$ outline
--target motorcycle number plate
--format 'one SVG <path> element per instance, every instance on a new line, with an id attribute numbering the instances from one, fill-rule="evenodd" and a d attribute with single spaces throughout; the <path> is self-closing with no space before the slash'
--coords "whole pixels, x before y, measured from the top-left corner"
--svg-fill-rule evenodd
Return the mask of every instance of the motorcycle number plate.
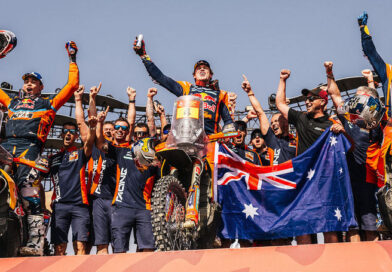
<path id="1" fill-rule="evenodd" d="M 199 119 L 199 101 L 186 101 L 188 102 L 183 101 L 179 101 L 178 100 L 177 105 L 176 119 L 191 118 L 195 119 Z"/>

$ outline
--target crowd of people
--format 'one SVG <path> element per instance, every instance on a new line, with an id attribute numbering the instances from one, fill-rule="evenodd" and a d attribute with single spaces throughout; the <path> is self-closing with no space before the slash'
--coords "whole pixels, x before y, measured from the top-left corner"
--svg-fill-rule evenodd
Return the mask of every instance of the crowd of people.
<path id="1" fill-rule="evenodd" d="M 79 83 L 79 74 L 76 62 L 77 46 L 72 41 L 66 46 L 70 61 L 68 84 L 55 96 L 48 98 L 40 96 L 44 86 L 42 76 L 35 72 L 24 74 L 23 96 L 9 96 L 0 89 L 0 102 L 8 108 L 8 120 L 6 126 L 6 137 L 2 143 L 3 147 L 13 155 L 35 160 L 39 157 L 58 109 L 74 95 L 76 108 L 75 115 L 76 123 L 65 123 L 62 129 L 63 149 L 49 158 L 50 176 L 55 187 L 52 200 L 51 239 L 56 255 L 65 255 L 68 241 L 68 234 L 72 226 L 72 239 L 76 255 L 89 254 L 92 246 L 97 246 L 97 254 L 107 254 L 110 245 L 115 253 L 128 252 L 131 233 L 133 229 L 138 251 L 154 251 L 155 247 L 151 218 L 151 195 L 154 185 L 164 173 L 163 166 L 155 154 L 154 147 L 157 142 L 165 143 L 171 130 L 164 107 L 153 102 L 158 89 L 150 88 L 147 92 L 146 123 L 136 123 L 136 90 L 130 87 L 126 89 L 129 104 L 127 117 L 114 120 L 106 120 L 109 108 L 102 112 L 97 112 L 95 99 L 102 85 L 90 87 L 88 115 L 86 119 L 82 103 L 85 87 Z M 285 162 L 303 153 L 328 129 L 336 133 L 342 133 L 352 142 L 352 147 L 346 155 L 354 199 L 355 212 L 358 228 L 348 230 L 345 237 L 348 242 L 379 240 L 376 192 L 385 183 L 384 162 L 391 141 L 386 129 L 390 115 L 390 89 L 392 74 L 392 66 L 385 63 L 377 53 L 367 26 L 367 13 L 358 18 L 363 50 L 381 81 L 386 110 L 382 120 L 376 120 L 356 119 L 339 110 L 348 107 L 341 95 L 333 73 L 333 63 L 329 61 L 324 62 L 327 85 L 300 91 L 305 98 L 306 113 L 290 108 L 286 98 L 286 86 L 291 70 L 284 69 L 280 71 L 276 100 L 277 111 L 269 120 L 247 78 L 243 74 L 242 93 L 229 93 L 220 89 L 209 63 L 204 60 L 196 62 L 193 71 L 194 83 L 174 80 L 161 72 L 146 52 L 144 41 L 139 46 L 135 40 L 133 49 L 140 57 L 148 73 L 155 82 L 177 96 L 192 95 L 200 97 L 203 101 L 205 134 L 210 135 L 220 132 L 238 132 L 237 136 L 224 143 L 243 159 L 257 165 L 272 166 Z M 29 227 L 29 241 L 20 251 L 22 255 L 42 255 L 45 233 L 40 181 L 45 176 L 27 165 L 20 165 L 14 175 L 26 208 Z M 369 85 L 357 88 L 356 96 L 380 100 L 371 70 L 365 70 L 361 72 Z M 243 120 L 233 120 L 237 96 L 247 95 L 253 108 Z M 291 245 L 292 236 L 285 239 L 259 242 L 252 245 Z M 198 215 L 187 210 L 185 227 L 195 227 L 198 223 Z M 259 120 L 259 127 L 251 132 L 250 142 L 246 144 L 247 124 L 252 119 Z M 314 233 L 295 237 L 298 244 L 308 244 L 314 242 Z M 341 241 L 337 232 L 324 233 L 324 242 L 329 243 Z M 326 108 L 330 98 L 334 106 L 335 114 L 329 115 Z M 213 152 L 207 152 L 206 159 L 213 169 L 214 158 Z M 228 247 L 232 241 L 220 240 L 219 246 Z M 290 133 L 288 124 L 294 125 L 296 136 Z M 240 241 L 242 246 L 252 246 L 251 241 Z M 78 148 L 75 141 L 80 137 L 83 145 Z M 156 126 L 154 115 L 159 115 L 160 124 Z"/>

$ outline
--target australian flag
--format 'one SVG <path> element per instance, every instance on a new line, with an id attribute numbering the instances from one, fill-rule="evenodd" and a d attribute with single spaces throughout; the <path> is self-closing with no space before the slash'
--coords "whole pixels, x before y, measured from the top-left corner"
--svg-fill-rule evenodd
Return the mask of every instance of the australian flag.
<path id="1" fill-rule="evenodd" d="M 357 226 L 354 215 L 353 199 L 346 159 L 346 153 L 350 147 L 348 140 L 341 134 L 337 135 L 328 130 L 304 153 L 287 162 L 274 166 L 261 167 L 245 161 L 223 144 L 217 145 L 215 164 L 215 176 L 218 193 L 218 200 L 222 207 L 223 226 L 221 232 L 221 237 L 233 239 L 249 239 L 262 240 L 284 238 L 314 233 L 336 231 L 346 231 L 351 227 Z"/>

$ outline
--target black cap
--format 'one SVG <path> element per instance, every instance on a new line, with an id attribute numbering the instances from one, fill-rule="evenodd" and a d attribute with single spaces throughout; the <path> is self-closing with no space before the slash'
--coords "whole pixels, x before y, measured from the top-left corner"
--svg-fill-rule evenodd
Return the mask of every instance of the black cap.
<path id="1" fill-rule="evenodd" d="M 209 63 L 207 61 L 203 60 L 199 60 L 194 66 L 194 73 L 196 69 L 196 68 L 201 65 L 205 65 L 206 66 L 210 69 L 210 73 L 213 74 L 212 70 Z"/>
<path id="2" fill-rule="evenodd" d="M 254 129 L 251 134 L 251 139 L 254 139 L 258 133 L 260 136 L 261 137 L 262 137 L 262 133 L 260 129 Z"/>
<path id="3" fill-rule="evenodd" d="M 236 130 L 245 131 L 247 130 L 247 126 L 246 122 L 245 122 L 241 120 L 238 120 L 234 122 L 234 126 Z"/>

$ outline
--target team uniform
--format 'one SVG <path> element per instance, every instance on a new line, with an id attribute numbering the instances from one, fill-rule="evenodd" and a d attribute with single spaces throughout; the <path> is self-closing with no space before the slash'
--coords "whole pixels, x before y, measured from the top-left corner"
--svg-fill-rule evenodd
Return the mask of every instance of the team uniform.
<path id="1" fill-rule="evenodd" d="M 94 239 L 94 245 L 110 244 L 111 240 L 111 211 L 112 201 L 116 185 L 116 181 L 115 177 L 116 171 L 116 161 L 94 146 L 91 159 L 89 160 L 88 167 L 88 177 L 91 182 L 91 187 L 90 191 L 92 202 L 92 227 Z"/>
<path id="2" fill-rule="evenodd" d="M 266 144 L 268 147 L 272 152 L 272 159 L 271 157 L 272 162 L 271 165 L 276 165 L 287 161 L 295 157 L 296 153 L 296 142 L 294 138 L 289 136 L 287 137 L 277 137 L 273 132 L 271 128 L 269 128 L 266 135 L 263 135 L 263 140 L 264 138 Z"/>
<path id="3" fill-rule="evenodd" d="M 54 185 L 53 202 L 53 211 L 51 227 L 51 233 L 52 243 L 56 245 L 68 242 L 68 234 L 70 226 L 72 225 L 72 233 L 73 241 L 78 241 L 87 242 L 88 238 L 90 219 L 90 215 L 88 205 L 88 187 L 85 174 L 86 166 L 88 159 L 85 155 L 83 149 L 78 149 L 72 146 L 71 148 L 62 150 L 50 158 L 50 174 Z"/>
<path id="4" fill-rule="evenodd" d="M 334 123 L 327 114 L 323 116 L 318 118 L 312 118 L 307 114 L 295 110 L 290 108 L 288 114 L 288 122 L 296 127 L 297 134 L 298 138 L 297 145 L 297 155 L 299 155 L 306 151 L 318 138 L 327 129 Z"/>
<path id="5" fill-rule="evenodd" d="M 379 144 L 382 138 L 382 132 L 380 127 L 373 130 L 362 129 L 348 121 L 343 117 L 339 117 L 344 127 L 346 132 L 351 138 L 354 143 L 354 145 L 350 152 L 347 153 L 347 160 L 350 177 L 354 200 L 355 215 L 360 229 L 368 231 L 377 231 L 376 223 L 377 215 L 376 207 L 377 203 L 375 195 L 377 188 L 377 177 L 375 171 L 371 171 L 368 165 L 374 157 L 373 151 L 376 150 L 376 157 L 378 154 Z"/>
<path id="6" fill-rule="evenodd" d="M 20 99 L 18 95 L 7 95 L 4 91 L 0 89 L 0 102 L 8 108 L 8 120 L 5 129 L 5 139 L 1 145 L 14 156 L 23 156 L 30 160 L 36 160 L 42 150 L 58 109 L 67 102 L 79 85 L 79 72 L 76 63 L 71 62 L 69 68 L 68 82 L 59 93 L 53 96 L 46 98 L 40 96 L 33 99 L 27 98 Z M 27 209 L 31 210 L 31 214 L 39 214 L 41 211 L 40 200 L 38 190 L 39 185 L 36 181 L 38 177 L 37 171 L 28 166 L 20 164 L 14 176 L 22 195 L 29 203 Z"/>
<path id="7" fill-rule="evenodd" d="M 392 65 L 384 62 L 384 61 L 378 53 L 373 42 L 372 38 L 369 33 L 367 25 L 363 26 L 365 27 L 360 28 L 361 34 L 361 38 L 362 48 L 364 53 L 368 58 L 373 68 L 379 77 L 381 81 L 382 85 L 382 89 L 385 101 L 386 113 L 388 118 L 392 117 L 391 116 L 391 99 L 390 95 L 392 76 Z M 385 155 L 390 147 L 392 142 L 392 135 L 387 128 L 384 132 L 384 138 L 381 147 L 379 151 L 379 157 L 375 157 L 372 161 L 373 168 L 378 174 L 378 186 L 380 187 L 384 185 L 385 181 Z"/>
<path id="8" fill-rule="evenodd" d="M 122 147 L 116 147 L 109 143 L 108 155 L 116 157 L 117 164 L 116 177 L 116 187 L 112 203 L 112 236 L 113 240 L 112 243 L 114 252 L 126 252 L 129 248 L 129 241 L 132 228 L 135 232 L 138 249 L 153 249 L 155 245 L 151 221 L 151 194 L 155 178 L 159 172 L 159 168 L 155 167 L 148 167 L 147 169 L 141 170 L 137 167 L 130 148 Z"/>
<path id="9" fill-rule="evenodd" d="M 232 143 L 228 143 L 227 146 L 235 153 L 240 157 L 245 160 L 254 164 L 258 165 L 262 165 L 261 162 L 261 160 L 258 154 L 252 150 L 250 150 L 245 144 L 243 148 L 237 147 L 233 144 Z"/>
<path id="10" fill-rule="evenodd" d="M 184 95 L 192 95 L 200 97 L 203 101 L 204 115 L 204 127 L 207 135 L 217 133 L 219 129 L 219 121 L 222 119 L 225 125 L 233 123 L 228 107 L 228 93 L 222 90 L 215 90 L 208 87 L 197 86 L 185 81 L 176 81 L 164 75 L 152 61 L 144 59 L 142 60 L 149 74 L 152 78 L 155 81 L 178 97 Z"/>

